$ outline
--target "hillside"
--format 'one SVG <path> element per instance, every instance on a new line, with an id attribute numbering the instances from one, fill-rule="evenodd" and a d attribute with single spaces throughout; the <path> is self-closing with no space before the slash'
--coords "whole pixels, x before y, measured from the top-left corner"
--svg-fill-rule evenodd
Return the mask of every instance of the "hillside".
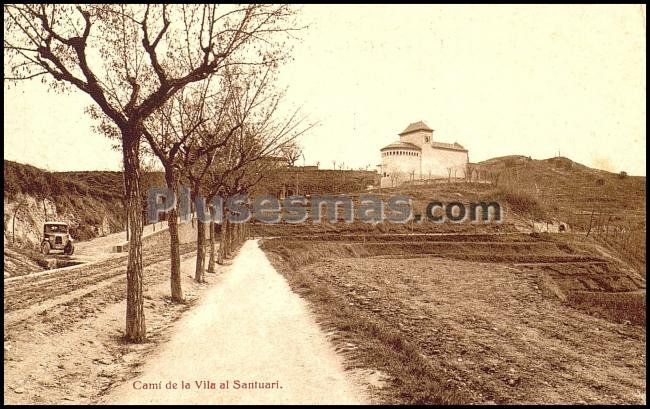
<path id="1" fill-rule="evenodd" d="M 262 180 L 257 190 L 261 192 L 280 195 L 284 191 L 285 195 L 298 194 L 317 194 L 338 193 L 356 191 L 364 191 L 369 186 L 376 186 L 379 182 L 379 175 L 375 171 L 319 169 L 311 166 L 292 166 L 280 168 Z"/>
<path id="2" fill-rule="evenodd" d="M 630 176 L 623 173 L 618 174 L 591 168 L 563 157 L 535 160 L 520 156 L 511 156 L 488 160 L 480 164 L 491 176 L 493 184 L 502 191 L 517 192 L 532 198 L 549 218 L 561 220 L 569 224 L 573 230 L 586 233 L 600 243 L 613 250 L 640 271 L 645 272 L 646 190 L 646 177 Z"/>
<path id="3" fill-rule="evenodd" d="M 283 234 L 283 230 L 295 232 L 302 230 L 327 233 L 363 234 L 378 228 L 385 232 L 470 232 L 479 233 L 515 231 L 557 232 L 561 227 L 579 234 L 573 237 L 585 237 L 589 231 L 588 240 L 604 245 L 641 272 L 645 272 L 645 178 L 621 175 L 590 168 L 565 158 L 553 158 L 545 160 L 533 160 L 523 156 L 511 156 L 491 159 L 479 164 L 471 164 L 475 170 L 472 180 L 464 179 L 417 181 L 392 188 L 372 188 L 371 193 L 380 197 L 385 201 L 392 195 L 401 194 L 409 196 L 412 200 L 416 214 L 424 214 L 428 203 L 432 201 L 469 203 L 479 201 L 498 201 L 506 212 L 502 223 L 479 224 L 467 223 L 420 224 L 368 226 L 363 223 L 310 225 L 305 227 L 256 226 L 256 231 Z M 347 190 L 354 197 L 368 190 L 359 186 L 356 190 Z"/>
<path id="4" fill-rule="evenodd" d="M 534 160 L 524 156 L 507 156 L 492 159 L 475 164 L 481 175 L 470 183 L 466 180 L 402 186 L 397 188 L 373 189 L 373 193 L 387 197 L 395 193 L 407 194 L 414 198 L 417 211 L 423 213 L 427 203 L 432 200 L 453 201 L 499 200 L 508 210 L 507 221 L 499 230 L 506 230 L 546 223 L 566 223 L 572 231 L 589 233 L 590 237 L 612 249 L 640 271 L 645 271 L 645 177 L 627 176 L 590 168 L 562 157 L 543 160 Z M 121 230 L 123 225 L 122 198 L 122 174 L 118 172 L 96 171 L 74 172 L 47 172 L 34 167 L 5 160 L 5 239 L 11 239 L 13 212 L 20 201 L 25 200 L 27 212 L 20 211 L 16 220 L 16 240 L 33 243 L 38 241 L 40 225 L 43 221 L 57 218 L 71 222 L 77 239 L 86 239 Z M 322 170 L 298 166 L 280 169 L 265 179 L 258 188 L 259 192 L 275 194 L 312 194 L 358 192 L 366 192 L 368 187 L 377 185 L 377 173 L 369 171 Z M 415 230 L 430 231 L 450 230 L 458 231 L 461 226 L 415 226 Z M 163 183 L 161 173 L 152 173 L 150 183 Z M 367 227 L 354 225 L 336 227 L 353 232 Z M 474 230 L 484 230 L 490 226 L 470 226 Z"/>
<path id="5" fill-rule="evenodd" d="M 123 214 L 120 189 L 122 185 L 113 182 L 116 172 L 88 172 L 95 174 L 92 180 L 84 180 L 71 174 L 44 171 L 32 166 L 4 160 L 4 232 L 6 241 L 20 243 L 33 246 L 40 241 L 42 223 L 46 221 L 65 221 L 71 224 L 73 237 L 79 241 L 121 230 L 123 223 Z"/>
<path id="6" fill-rule="evenodd" d="M 550 210 L 558 214 L 563 214 L 577 225 L 586 226 L 584 214 L 592 211 L 608 213 L 621 212 L 630 217 L 643 216 L 645 205 L 645 177 L 629 176 L 591 168 L 563 157 L 558 157 L 541 160 L 534 160 L 521 156 L 508 156 L 510 157 L 495 158 L 479 163 L 481 167 L 494 175 L 490 178 L 496 185 L 510 188 L 515 186 L 537 196 L 539 200 L 551 205 Z"/>

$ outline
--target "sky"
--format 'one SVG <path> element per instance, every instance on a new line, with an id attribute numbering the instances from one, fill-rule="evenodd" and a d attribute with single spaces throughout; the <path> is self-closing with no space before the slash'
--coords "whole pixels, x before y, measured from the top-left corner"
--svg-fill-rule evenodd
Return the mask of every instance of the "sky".
<path id="1" fill-rule="evenodd" d="M 298 164 L 319 164 L 321 168 L 332 168 L 333 161 L 346 167 L 375 169 L 381 158 L 379 149 L 398 139 L 398 135 L 409 123 L 422 120 L 434 129 L 433 141 L 458 142 L 468 149 L 471 163 L 513 153 L 540 159 L 561 155 L 594 168 L 645 176 L 646 122 L 646 82 L 645 5 L 508 6 L 372 5 L 313 6 L 300 6 L 301 20 L 310 27 L 301 31 L 293 52 L 293 60 L 281 68 L 280 83 L 287 88 L 286 109 L 297 107 L 316 126 L 299 139 L 305 154 Z M 4 137 L 5 158 L 51 170 L 120 170 L 120 153 L 112 149 L 113 142 L 91 130 L 93 123 L 83 111 L 92 101 L 84 93 L 55 94 L 36 80 L 4 88 Z"/>

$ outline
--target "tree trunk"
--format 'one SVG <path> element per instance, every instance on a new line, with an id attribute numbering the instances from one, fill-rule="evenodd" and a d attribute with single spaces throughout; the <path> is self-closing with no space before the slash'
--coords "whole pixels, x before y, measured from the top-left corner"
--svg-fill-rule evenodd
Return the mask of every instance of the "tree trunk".
<path id="1" fill-rule="evenodd" d="M 125 220 L 126 226 L 125 224 L 126 240 L 128 243 L 129 239 L 129 225 L 128 212 L 126 203 L 126 201 L 124 205 L 125 213 Z"/>
<path id="2" fill-rule="evenodd" d="M 170 274 L 171 296 L 172 301 L 177 302 L 184 302 L 181 282 L 180 269 L 179 236 L 178 238 L 178 204 L 180 200 L 178 194 L 174 172 L 172 166 L 165 166 L 165 176 L 167 187 L 173 191 L 177 195 L 176 205 L 168 212 L 167 217 L 170 239 L 170 250 L 171 270 Z"/>
<path id="3" fill-rule="evenodd" d="M 233 242 L 232 230 L 233 228 L 231 222 L 227 223 L 226 234 L 226 244 L 227 242 L 225 256 L 226 259 L 230 259 L 232 250 Z"/>
<path id="4" fill-rule="evenodd" d="M 125 334 L 126 340 L 132 342 L 140 342 L 144 341 L 146 334 L 145 319 L 143 305 L 142 252 L 142 204 L 140 195 L 139 176 L 140 167 L 139 152 L 140 135 L 137 129 L 130 131 L 122 131 L 122 137 L 123 141 L 122 145 L 123 153 L 125 192 L 125 198 L 130 239 L 129 243 L 128 260 L 126 275 L 127 281 L 126 327 Z"/>
<path id="5" fill-rule="evenodd" d="M 215 273 L 215 250 L 214 246 L 215 224 L 213 219 L 214 215 L 214 211 L 212 207 L 210 209 L 211 219 L 209 225 L 209 258 L 207 272 L 210 273 Z"/>
<path id="6" fill-rule="evenodd" d="M 218 264 L 222 265 L 224 264 L 224 260 L 226 256 L 227 250 L 227 227 L 228 223 L 227 218 L 224 217 L 221 226 L 220 243 L 217 262 Z"/>
<path id="7" fill-rule="evenodd" d="M 197 253 L 195 275 L 195 280 L 199 283 L 205 282 L 205 224 L 201 220 L 197 220 Z"/>

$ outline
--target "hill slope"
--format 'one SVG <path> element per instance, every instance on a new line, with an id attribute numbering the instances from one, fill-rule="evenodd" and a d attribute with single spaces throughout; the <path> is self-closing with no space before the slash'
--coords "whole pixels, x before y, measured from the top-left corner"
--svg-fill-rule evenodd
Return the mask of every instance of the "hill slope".
<path id="1" fill-rule="evenodd" d="M 584 232 L 617 253 L 641 272 L 645 272 L 645 234 L 646 178 L 613 173 L 588 167 L 563 157 L 535 160 L 518 156 L 491 159 L 478 164 L 490 174 L 494 186 L 502 191 L 526 194 L 538 203 L 548 217 L 554 218 L 568 223 L 574 230 Z"/>
<path id="2" fill-rule="evenodd" d="M 7 240 L 33 245 L 39 242 L 43 222 L 56 220 L 70 223 L 75 239 L 83 240 L 117 231 L 123 228 L 123 210 L 121 196 L 121 184 L 115 183 L 115 176 L 119 172 L 88 172 L 94 174 L 95 181 L 86 181 L 71 174 L 48 172 L 32 166 L 4 160 L 4 233 Z M 104 185 L 95 182 L 103 179 Z"/>

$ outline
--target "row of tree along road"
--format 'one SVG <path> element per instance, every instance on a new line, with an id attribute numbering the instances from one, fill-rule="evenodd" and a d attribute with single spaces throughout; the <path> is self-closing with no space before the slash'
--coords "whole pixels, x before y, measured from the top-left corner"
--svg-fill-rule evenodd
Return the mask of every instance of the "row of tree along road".
<path id="1" fill-rule="evenodd" d="M 282 64 L 290 58 L 291 42 L 298 28 L 295 9 L 287 5 L 224 5 L 202 4 L 180 5 L 49 5 L 5 4 L 4 82 L 37 78 L 56 91 L 86 93 L 94 102 L 88 111 L 103 134 L 118 141 L 122 151 L 129 246 L 127 273 L 126 340 L 139 343 L 147 337 L 143 310 L 141 166 L 143 156 L 154 156 L 163 164 L 166 186 L 177 191 L 180 181 L 189 183 L 193 192 L 209 200 L 216 195 L 227 196 L 251 191 L 278 161 L 273 160 L 294 143 L 296 137 L 310 128 L 294 110 L 282 115 L 283 91 L 277 87 L 277 75 Z M 170 282 L 172 300 L 182 302 L 177 212 L 173 210 L 168 213 L 171 261 Z M 242 226 L 225 223 L 222 229 L 223 244 L 215 258 L 213 245 L 207 270 L 213 270 L 215 265 L 245 233 Z M 195 280 L 205 281 L 205 225 L 199 223 Z M 210 225 L 209 238 L 213 238 L 214 226 Z"/>

